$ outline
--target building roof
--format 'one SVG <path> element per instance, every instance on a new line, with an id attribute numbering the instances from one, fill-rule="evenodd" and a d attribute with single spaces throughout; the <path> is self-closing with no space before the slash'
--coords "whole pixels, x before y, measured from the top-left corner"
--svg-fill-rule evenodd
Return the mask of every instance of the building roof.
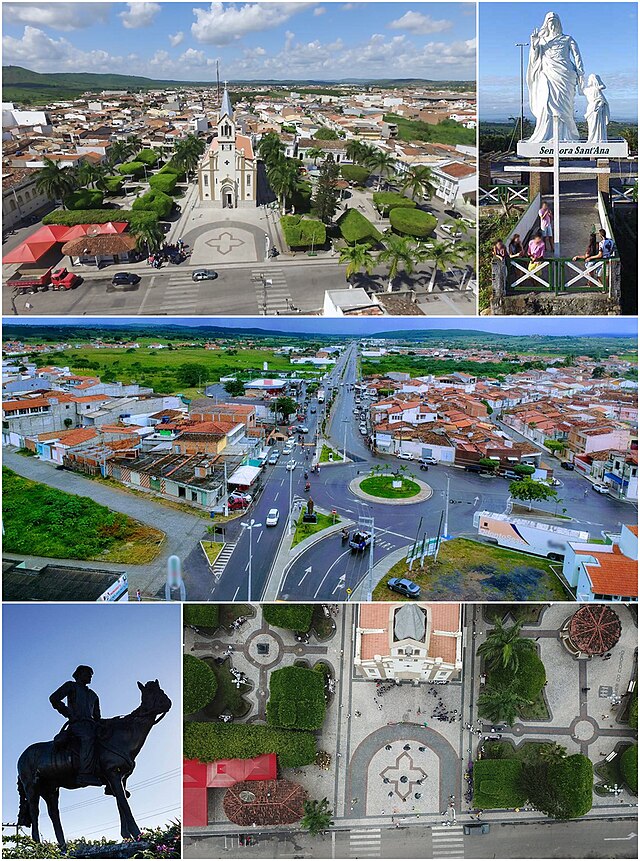
<path id="1" fill-rule="evenodd" d="M 363 660 L 371 660 L 375 655 L 388 656 L 392 646 L 390 628 L 394 629 L 393 639 L 396 643 L 399 638 L 395 634 L 397 616 L 402 609 L 401 621 L 399 630 L 407 637 L 411 636 L 408 631 L 419 633 L 421 625 L 417 625 L 414 610 L 410 619 L 403 607 L 413 607 L 425 613 L 426 629 L 418 641 L 424 642 L 427 635 L 428 656 L 432 658 L 441 657 L 446 663 L 454 664 L 456 660 L 457 638 L 451 635 L 459 633 L 460 604 L 443 603 L 418 603 L 406 604 L 372 603 L 360 605 L 358 626 L 368 632 L 362 634 L 361 647 L 361 656 Z"/>
<path id="2" fill-rule="evenodd" d="M 93 236 L 84 236 L 65 243 L 62 248 L 62 253 L 71 257 L 88 255 L 95 257 L 126 253 L 130 252 L 136 248 L 137 241 L 135 236 L 128 234 L 108 234 Z"/>
<path id="3" fill-rule="evenodd" d="M 291 824 L 299 821 L 304 814 L 304 802 L 308 795 L 302 786 L 286 779 L 250 782 L 244 781 L 236 784 L 228 789 L 223 799 L 224 812 L 230 821 L 241 826 Z"/>
<path id="4" fill-rule="evenodd" d="M 573 644 L 586 654 L 593 655 L 603 655 L 617 644 L 621 635 L 621 624 L 618 616 L 610 606 L 605 604 L 597 604 L 595 605 L 585 605 L 578 610 L 569 621 L 568 630 L 569 636 Z"/>
<path id="5" fill-rule="evenodd" d="M 626 597 L 638 597 L 638 562 L 624 555 L 617 544 L 613 544 L 609 552 L 589 550 L 582 551 L 576 550 L 577 556 L 586 555 L 596 561 L 584 561 L 584 566 L 592 585 L 593 592 L 597 594 L 612 595 L 618 595 Z"/>
<path id="6" fill-rule="evenodd" d="M 87 569 L 56 564 L 48 564 L 43 567 L 30 568 L 27 564 L 5 559 L 3 563 L 3 599 L 10 601 L 64 601 L 68 602 L 89 601 L 97 601 L 104 592 L 111 587 L 124 571 L 120 573 L 95 569 Z"/>
<path id="7" fill-rule="evenodd" d="M 228 116 L 231 120 L 233 117 L 233 109 L 230 97 L 226 86 L 225 86 L 222 99 L 221 106 L 219 114 L 219 119 L 221 119 L 225 116 Z"/>

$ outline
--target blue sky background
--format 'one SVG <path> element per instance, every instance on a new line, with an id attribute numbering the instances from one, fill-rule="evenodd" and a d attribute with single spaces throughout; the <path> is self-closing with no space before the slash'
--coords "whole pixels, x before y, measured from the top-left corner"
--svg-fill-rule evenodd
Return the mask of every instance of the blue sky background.
<path id="1" fill-rule="evenodd" d="M 520 52 L 515 43 L 528 43 L 532 29 L 540 27 L 548 10 L 559 13 L 564 32 L 576 40 L 582 56 L 586 72 L 599 74 L 607 87 L 606 93 L 613 120 L 637 120 L 637 3 L 587 2 L 576 3 L 560 3 L 508 2 L 480 3 L 479 32 L 479 120 L 505 120 L 520 113 Z M 524 48 L 525 116 L 530 116 L 526 78 L 528 48 Z M 578 119 L 583 119 L 586 101 L 581 95 L 576 98 Z"/>
<path id="2" fill-rule="evenodd" d="M 181 815 L 181 677 L 182 645 L 180 605 L 169 604 L 89 605 L 41 604 L 4 604 L 3 609 L 3 732 L 2 821 L 15 823 L 18 807 L 16 763 L 21 752 L 32 743 L 52 739 L 64 720 L 51 706 L 48 698 L 81 662 L 96 670 L 91 686 L 100 697 L 102 714 L 106 717 L 128 714 L 141 703 L 136 681 L 145 682 L 157 678 L 174 705 L 165 718 L 151 730 L 129 782 L 132 811 L 140 827 L 160 826 Z M 60 806 L 65 837 L 97 839 L 103 835 L 119 839 L 119 820 L 115 800 L 98 787 L 72 791 L 61 789 Z M 43 802 L 40 817 L 42 839 L 53 839 L 53 831 Z"/>
<path id="3" fill-rule="evenodd" d="M 373 335 L 377 332 L 411 330 L 449 329 L 514 334 L 555 335 L 559 336 L 574 335 L 605 334 L 611 336 L 637 336 L 637 323 L 634 318 L 616 317 L 587 318 L 513 317 L 502 319 L 470 318 L 351 318 L 347 320 L 323 318 L 286 318 L 280 317 L 276 320 L 258 317 L 250 318 L 213 318 L 204 317 L 200 318 L 162 318 L 157 321 L 159 326 L 170 324 L 182 325 L 186 327 L 206 325 L 237 328 L 265 329 L 269 332 L 289 332 L 349 335 Z M 114 326 L 115 318 L 38 318 L 25 319 L 5 318 L 5 322 L 13 325 L 36 326 L 49 325 L 60 330 L 60 338 L 64 339 L 64 325 L 85 326 L 92 323 L 105 326 Z M 118 321 L 136 326 L 154 321 L 135 318 Z M 153 327 L 149 325 L 149 332 L 153 335 Z"/>
<path id="4" fill-rule="evenodd" d="M 196 3 L 190 2 L 80 3 L 3 3 L 3 64 L 21 65 L 38 72 L 112 72 L 182 80 L 214 80 L 216 60 L 220 61 L 221 76 L 230 80 L 263 79 L 334 79 L 368 77 L 425 77 L 435 79 L 475 79 L 475 3 L 317 2 Z"/>

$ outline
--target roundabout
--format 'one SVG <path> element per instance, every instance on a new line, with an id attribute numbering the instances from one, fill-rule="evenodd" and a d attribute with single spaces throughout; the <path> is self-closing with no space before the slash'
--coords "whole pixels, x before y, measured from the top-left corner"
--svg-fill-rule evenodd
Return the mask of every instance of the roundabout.
<path id="1" fill-rule="evenodd" d="M 426 501 L 434 494 L 431 486 L 414 477 L 410 478 L 390 474 L 388 475 L 370 475 L 354 478 L 349 484 L 350 492 L 364 500 L 389 505 L 407 505 Z"/>

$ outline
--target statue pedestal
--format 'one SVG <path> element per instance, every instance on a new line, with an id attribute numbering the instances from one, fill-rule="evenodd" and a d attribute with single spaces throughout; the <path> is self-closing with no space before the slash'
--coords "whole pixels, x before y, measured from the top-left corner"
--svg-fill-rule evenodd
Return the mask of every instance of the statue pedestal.
<path id="1" fill-rule="evenodd" d="M 589 143 L 585 141 L 559 141 L 558 154 L 560 158 L 585 158 L 590 159 L 624 157 L 628 157 L 628 144 L 622 138 L 608 141 Z M 517 154 L 530 159 L 551 158 L 555 157 L 555 149 L 553 140 L 533 143 L 527 140 L 517 142 Z"/>
<path id="2" fill-rule="evenodd" d="M 547 168 L 552 164 L 548 159 L 529 159 L 530 172 L 529 175 L 529 200 L 532 201 L 539 192 L 542 195 L 548 195 L 552 193 L 552 174 L 549 172 L 543 172 L 538 169 L 542 167 Z"/>
<path id="3" fill-rule="evenodd" d="M 598 159 L 596 165 L 597 169 L 603 169 L 597 175 L 598 191 L 604 193 L 609 193 L 610 189 L 609 159 Z"/>

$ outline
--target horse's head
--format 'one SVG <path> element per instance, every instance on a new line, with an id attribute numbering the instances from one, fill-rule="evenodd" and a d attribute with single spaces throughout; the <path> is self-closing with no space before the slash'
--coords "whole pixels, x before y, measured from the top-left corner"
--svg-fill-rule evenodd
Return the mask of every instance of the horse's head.
<path id="1" fill-rule="evenodd" d="M 150 714 L 163 716 L 169 711 L 172 706 L 172 701 L 161 688 L 157 679 L 143 684 L 138 681 L 138 686 L 141 692 L 141 710 Z"/>

